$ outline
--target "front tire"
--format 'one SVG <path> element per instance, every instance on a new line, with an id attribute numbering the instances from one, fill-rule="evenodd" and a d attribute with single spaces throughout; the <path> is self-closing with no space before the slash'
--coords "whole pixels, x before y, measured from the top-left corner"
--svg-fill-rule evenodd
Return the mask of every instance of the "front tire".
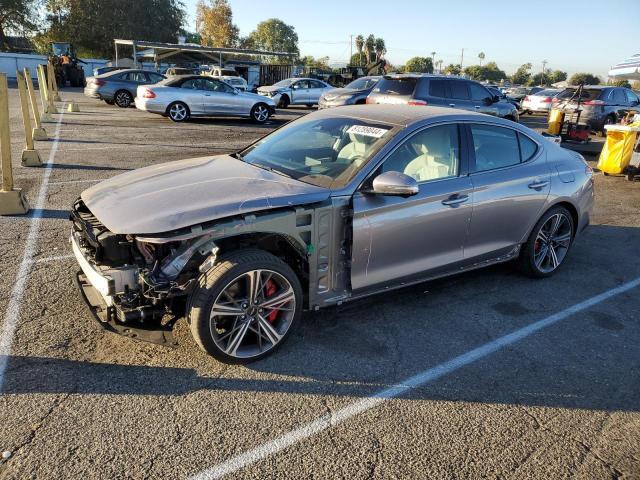
<path id="1" fill-rule="evenodd" d="M 281 108 L 286 109 L 290 104 L 290 100 L 288 96 L 286 95 L 282 95 L 278 106 Z"/>
<path id="2" fill-rule="evenodd" d="M 129 108 L 133 102 L 133 97 L 127 90 L 121 90 L 116 93 L 114 97 L 114 101 L 117 106 L 121 108 Z"/>
<path id="3" fill-rule="evenodd" d="M 188 120 L 190 116 L 190 112 L 188 106 L 181 102 L 173 102 L 167 109 L 167 116 L 173 121 L 178 123 L 183 122 Z"/>
<path id="4" fill-rule="evenodd" d="M 522 249 L 518 261 L 520 269 L 527 275 L 536 278 L 544 278 L 553 275 L 563 263 L 573 243 L 575 235 L 575 227 L 572 215 L 566 208 L 558 206 L 552 208 L 544 214 L 534 227 L 531 234 Z"/>
<path id="5" fill-rule="evenodd" d="M 300 281 L 291 268 L 284 262 L 270 253 L 255 249 L 233 252 L 223 258 L 201 277 L 190 298 L 189 321 L 193 337 L 203 350 L 221 362 L 237 364 L 245 364 L 268 356 L 280 347 L 298 323 L 301 315 L 303 299 Z"/>
<path id="6" fill-rule="evenodd" d="M 259 104 L 254 105 L 250 113 L 250 118 L 257 123 L 263 124 L 269 119 L 270 113 L 269 108 L 266 104 L 262 103 L 257 103 Z"/>

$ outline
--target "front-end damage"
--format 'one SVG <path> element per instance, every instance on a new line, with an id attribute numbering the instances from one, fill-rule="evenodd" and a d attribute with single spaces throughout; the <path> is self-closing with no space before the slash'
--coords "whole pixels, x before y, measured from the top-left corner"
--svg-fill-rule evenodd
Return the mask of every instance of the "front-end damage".
<path id="1" fill-rule="evenodd" d="M 340 302 L 349 296 L 351 212 L 348 200 L 339 197 L 317 204 L 257 212 L 226 218 L 160 234 L 135 235 L 111 233 L 79 198 L 74 205 L 70 216 L 73 224 L 71 239 L 72 248 L 81 268 L 78 277 L 79 286 L 93 314 L 107 330 L 154 343 L 174 346 L 172 330 L 176 320 L 188 314 L 189 295 L 203 275 L 228 252 L 249 247 L 260 248 L 280 257 L 295 271 L 304 287 L 306 309 L 313 309 Z"/>

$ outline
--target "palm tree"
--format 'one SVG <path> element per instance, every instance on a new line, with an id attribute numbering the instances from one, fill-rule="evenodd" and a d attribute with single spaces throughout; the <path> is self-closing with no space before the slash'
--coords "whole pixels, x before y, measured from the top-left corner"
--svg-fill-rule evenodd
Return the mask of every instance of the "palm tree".
<path id="1" fill-rule="evenodd" d="M 367 63 L 371 63 L 372 59 L 372 55 L 375 49 L 375 39 L 374 35 L 370 34 L 366 39 L 365 44 L 365 49 L 367 61 Z"/>
<path id="2" fill-rule="evenodd" d="M 386 52 L 386 48 L 384 39 L 380 38 L 376 38 L 375 40 L 375 44 L 376 60 L 379 61 L 382 57 L 385 52 Z"/>
<path id="3" fill-rule="evenodd" d="M 434 51 L 431 52 L 432 60 L 432 61 L 434 64 L 435 66 L 435 58 L 436 52 Z"/>
<path id="4" fill-rule="evenodd" d="M 480 66 L 482 66 L 482 62 L 485 58 L 485 56 L 484 52 L 480 52 L 478 55 L 478 57 L 480 61 Z"/>
<path id="5" fill-rule="evenodd" d="M 356 46 L 359 56 L 359 60 L 360 66 L 362 63 L 362 55 L 363 49 L 365 42 L 364 38 L 362 35 L 358 35 L 355 40 Z"/>

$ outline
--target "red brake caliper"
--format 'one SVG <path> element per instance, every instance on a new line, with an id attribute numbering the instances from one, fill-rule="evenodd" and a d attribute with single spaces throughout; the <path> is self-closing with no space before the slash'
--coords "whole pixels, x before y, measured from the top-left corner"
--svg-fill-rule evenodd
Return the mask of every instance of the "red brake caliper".
<path id="1" fill-rule="evenodd" d="M 275 282 L 270 278 L 266 283 L 264 289 L 265 299 L 267 299 L 275 294 L 277 289 Z M 279 310 L 275 309 L 270 313 L 268 314 L 267 318 L 272 324 L 276 320 Z"/>

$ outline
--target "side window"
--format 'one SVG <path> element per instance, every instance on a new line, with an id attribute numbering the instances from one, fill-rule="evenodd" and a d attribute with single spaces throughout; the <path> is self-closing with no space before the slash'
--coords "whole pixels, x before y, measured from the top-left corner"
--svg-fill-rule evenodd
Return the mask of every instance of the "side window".
<path id="1" fill-rule="evenodd" d="M 233 91 L 232 87 L 231 87 L 220 81 L 211 79 L 207 79 L 203 81 L 204 85 L 204 89 L 211 91 L 222 93 L 229 93 Z"/>
<path id="2" fill-rule="evenodd" d="M 383 163 L 381 172 L 394 171 L 405 173 L 420 182 L 428 181 L 457 176 L 459 171 L 460 159 L 460 154 L 458 126 L 454 124 L 448 124 L 427 128 L 413 135 L 404 141 Z"/>
<path id="3" fill-rule="evenodd" d="M 450 82 L 451 94 L 451 98 L 455 99 L 466 100 L 470 100 L 468 87 L 466 82 L 458 80 L 455 80 Z"/>
<path id="4" fill-rule="evenodd" d="M 471 131 L 473 140 L 475 155 L 475 172 L 480 172 L 510 166 L 520 163 L 520 155 L 518 138 L 515 131 L 509 128 L 476 124 L 471 126 Z"/>
<path id="5" fill-rule="evenodd" d="M 613 90 L 611 97 L 614 103 L 618 105 L 623 105 L 627 103 L 626 97 L 623 90 L 618 88 Z"/>
<path id="6" fill-rule="evenodd" d="M 633 91 L 626 89 L 625 92 L 627 99 L 628 103 L 632 105 L 637 105 L 640 101 L 638 97 Z"/>
<path id="7" fill-rule="evenodd" d="M 448 97 L 447 96 L 446 91 L 447 80 L 429 80 L 429 96 L 444 98 Z"/>
<path id="8" fill-rule="evenodd" d="M 535 142 L 525 135 L 518 132 L 518 136 L 520 148 L 521 161 L 525 162 L 529 160 L 534 157 L 537 151 L 538 147 Z"/>
<path id="9" fill-rule="evenodd" d="M 310 82 L 311 85 L 310 88 L 325 88 L 325 85 L 318 81 L 312 80 Z"/>
<path id="10" fill-rule="evenodd" d="M 307 89 L 309 88 L 308 83 L 309 82 L 305 80 L 301 80 L 293 84 L 292 88 L 295 90 L 303 89 Z"/>
<path id="11" fill-rule="evenodd" d="M 469 83 L 470 96 L 473 101 L 481 102 L 488 98 L 492 98 L 493 94 L 489 90 L 482 86 L 478 84 L 474 83 Z"/>
<path id="12" fill-rule="evenodd" d="M 158 74 L 154 73 L 147 73 L 148 78 L 149 76 L 149 81 L 156 83 L 157 83 L 163 80 L 164 78 L 164 77 Z"/>

